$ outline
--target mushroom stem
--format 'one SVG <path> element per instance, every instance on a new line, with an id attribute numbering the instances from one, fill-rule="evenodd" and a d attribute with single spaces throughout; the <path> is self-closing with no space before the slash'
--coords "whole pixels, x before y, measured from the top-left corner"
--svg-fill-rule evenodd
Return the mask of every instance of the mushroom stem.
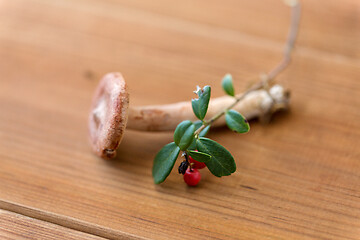
<path id="1" fill-rule="evenodd" d="M 127 125 L 127 129 L 131 129 L 145 131 L 161 131 L 174 130 L 179 123 L 184 120 L 197 120 L 192 110 L 191 102 L 180 102 L 175 104 L 160 105 L 144 106 L 130 107 Z M 280 85 L 274 85 L 267 90 L 263 89 L 255 90 L 249 93 L 239 102 L 232 108 L 239 112 L 248 119 L 259 117 L 262 117 L 267 114 L 270 114 L 280 109 L 287 108 L 289 101 L 289 93 Z M 212 99 L 210 101 L 208 112 L 206 118 L 209 119 L 230 106 L 235 100 L 233 97 L 225 96 Z M 221 117 L 211 125 L 214 126 L 221 126 L 225 124 L 225 118 Z"/>

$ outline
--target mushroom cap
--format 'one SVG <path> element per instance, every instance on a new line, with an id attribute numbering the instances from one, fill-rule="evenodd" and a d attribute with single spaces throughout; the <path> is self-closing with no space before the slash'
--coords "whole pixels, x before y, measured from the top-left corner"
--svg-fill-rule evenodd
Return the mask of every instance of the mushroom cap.
<path id="1" fill-rule="evenodd" d="M 104 76 L 100 82 L 94 94 L 92 102 L 88 125 L 90 134 L 90 139 L 93 150 L 97 155 L 105 159 L 115 158 L 116 154 L 116 150 L 120 144 L 126 127 L 128 116 L 129 96 L 126 84 L 121 74 L 116 72 L 114 73 L 109 73 Z"/>

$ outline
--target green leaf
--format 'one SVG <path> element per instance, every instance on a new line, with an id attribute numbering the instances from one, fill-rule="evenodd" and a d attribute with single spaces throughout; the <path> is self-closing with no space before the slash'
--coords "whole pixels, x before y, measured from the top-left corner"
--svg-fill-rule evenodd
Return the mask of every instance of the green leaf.
<path id="1" fill-rule="evenodd" d="M 193 123 L 195 127 L 196 130 L 200 128 L 203 124 L 204 123 L 200 120 L 199 120 L 197 121 L 196 121 Z"/>
<path id="2" fill-rule="evenodd" d="M 199 134 L 199 137 L 205 137 L 210 129 L 210 125 L 206 126 Z"/>
<path id="3" fill-rule="evenodd" d="M 173 142 L 164 146 L 157 154 L 154 160 L 152 172 L 155 184 L 158 184 L 164 181 L 170 173 L 180 152 L 180 148 Z"/>
<path id="4" fill-rule="evenodd" d="M 198 96 L 198 98 L 194 99 L 192 99 L 192 105 L 193 111 L 197 118 L 201 120 L 202 120 L 205 118 L 208 108 L 211 92 L 211 88 L 210 86 L 206 86 L 202 89 L 199 88 L 196 92 L 196 93 Z"/>
<path id="5" fill-rule="evenodd" d="M 211 159 L 211 156 L 208 154 L 201 152 L 189 150 L 188 153 L 191 157 L 197 161 L 206 163 L 207 162 Z"/>
<path id="6" fill-rule="evenodd" d="M 203 129 L 199 134 L 199 137 L 205 137 L 209 131 L 211 126 L 209 125 Z M 191 144 L 188 148 L 190 150 L 195 150 L 196 148 L 196 139 L 194 138 Z M 195 123 L 194 121 L 194 125 L 196 130 L 198 129 L 203 125 L 202 121 L 196 121 Z"/>
<path id="7" fill-rule="evenodd" d="M 223 79 L 222 81 L 222 85 L 223 89 L 226 93 L 227 94 L 231 96 L 235 96 L 233 84 L 232 75 L 230 74 L 226 74 Z"/>
<path id="8" fill-rule="evenodd" d="M 196 150 L 196 139 L 194 138 L 192 142 L 188 148 L 186 149 L 191 150 Z"/>
<path id="9" fill-rule="evenodd" d="M 227 125 L 230 129 L 236 132 L 241 133 L 245 133 L 249 131 L 250 129 L 250 127 L 248 121 L 238 112 L 234 110 L 230 110 L 226 112 L 225 117 Z"/>
<path id="10" fill-rule="evenodd" d="M 188 147 L 192 142 L 194 138 L 194 135 L 195 127 L 191 121 L 187 120 L 180 123 L 175 130 L 174 135 L 174 141 L 176 145 L 180 147 L 181 150 L 186 150 Z"/>
<path id="11" fill-rule="evenodd" d="M 229 151 L 228 151 L 222 146 L 218 143 L 212 140 L 207 138 L 202 137 L 197 140 L 197 149 L 201 152 L 208 153 L 211 157 L 211 158 L 207 163 L 206 161 L 206 165 L 212 174 L 218 177 L 230 175 L 230 174 L 235 172 L 236 170 L 236 165 L 234 159 L 230 153 Z"/>

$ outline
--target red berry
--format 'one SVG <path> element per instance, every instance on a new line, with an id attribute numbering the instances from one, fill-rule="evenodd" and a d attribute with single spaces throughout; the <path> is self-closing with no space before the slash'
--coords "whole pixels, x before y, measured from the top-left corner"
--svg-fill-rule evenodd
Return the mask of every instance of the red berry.
<path id="1" fill-rule="evenodd" d="M 189 170 L 191 169 L 189 168 L 188 168 L 185 173 L 183 177 L 186 184 L 190 186 L 196 186 L 199 182 L 201 178 L 201 176 L 200 172 L 196 169 Z"/>
<path id="2" fill-rule="evenodd" d="M 189 161 L 192 167 L 193 168 L 198 169 L 202 169 L 206 167 L 206 164 L 202 162 L 197 161 L 190 156 L 189 157 Z"/>

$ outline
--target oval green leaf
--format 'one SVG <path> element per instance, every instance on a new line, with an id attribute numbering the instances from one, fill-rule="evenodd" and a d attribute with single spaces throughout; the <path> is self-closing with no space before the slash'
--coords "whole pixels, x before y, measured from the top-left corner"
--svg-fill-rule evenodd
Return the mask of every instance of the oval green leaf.
<path id="1" fill-rule="evenodd" d="M 180 148 L 173 142 L 164 146 L 157 154 L 154 160 L 152 172 L 153 177 L 155 184 L 157 184 L 161 183 L 167 178 L 171 171 L 180 152 Z"/>
<path id="2" fill-rule="evenodd" d="M 194 135 L 195 127 L 191 121 L 187 120 L 180 123 L 175 130 L 174 135 L 174 141 L 176 145 L 180 147 L 181 150 L 186 150 L 192 142 L 194 138 Z"/>
<path id="3" fill-rule="evenodd" d="M 205 117 L 208 109 L 208 105 L 210 100 L 211 91 L 211 87 L 210 86 L 206 86 L 202 89 L 199 89 L 196 93 L 198 96 L 198 98 L 194 99 L 192 99 L 192 105 L 193 111 L 197 118 L 201 120 L 203 120 Z"/>
<path id="4" fill-rule="evenodd" d="M 208 162 L 211 158 L 211 156 L 209 154 L 201 152 L 189 150 L 188 153 L 192 158 L 199 162 L 204 162 L 204 163 Z"/>
<path id="5" fill-rule="evenodd" d="M 236 132 L 241 133 L 245 133 L 249 131 L 250 129 L 250 127 L 248 121 L 238 112 L 234 110 L 230 110 L 226 112 L 225 117 L 227 125 L 230 129 Z"/>
<path id="6" fill-rule="evenodd" d="M 223 89 L 226 93 L 227 94 L 231 96 L 235 96 L 235 94 L 233 84 L 232 75 L 230 74 L 226 74 L 223 79 L 222 82 L 222 87 Z"/>
<path id="7" fill-rule="evenodd" d="M 199 151 L 210 155 L 211 157 L 209 161 L 205 163 L 208 168 L 212 174 L 218 177 L 230 175 L 230 174 L 235 172 L 236 170 L 236 165 L 234 159 L 230 153 L 229 151 L 228 151 L 222 146 L 218 143 L 210 139 L 202 137 L 200 137 L 197 141 L 197 148 Z"/>

